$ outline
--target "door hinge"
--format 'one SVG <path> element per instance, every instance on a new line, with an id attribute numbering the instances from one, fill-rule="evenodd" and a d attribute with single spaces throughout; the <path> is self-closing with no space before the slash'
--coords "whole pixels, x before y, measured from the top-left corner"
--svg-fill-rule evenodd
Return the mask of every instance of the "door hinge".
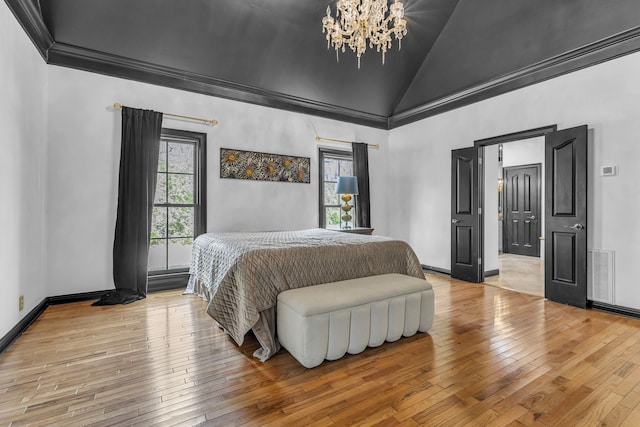
<path id="1" fill-rule="evenodd" d="M 478 159 L 478 164 L 481 165 L 482 165 L 482 160 L 483 160 L 480 156 Z"/>
<path id="2" fill-rule="evenodd" d="M 478 259 L 478 264 L 481 265 L 482 265 L 482 259 L 480 256 Z"/>
<path id="3" fill-rule="evenodd" d="M 482 208 L 478 208 L 478 214 L 481 215 L 482 213 Z"/>

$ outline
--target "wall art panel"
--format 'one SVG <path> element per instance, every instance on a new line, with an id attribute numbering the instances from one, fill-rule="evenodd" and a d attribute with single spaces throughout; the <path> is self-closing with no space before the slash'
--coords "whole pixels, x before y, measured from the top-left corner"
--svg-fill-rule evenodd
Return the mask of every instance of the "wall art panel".
<path id="1" fill-rule="evenodd" d="M 255 180 L 300 183 L 310 183 L 310 158 L 267 153 L 238 150 L 226 148 L 220 148 L 220 178 Z"/>

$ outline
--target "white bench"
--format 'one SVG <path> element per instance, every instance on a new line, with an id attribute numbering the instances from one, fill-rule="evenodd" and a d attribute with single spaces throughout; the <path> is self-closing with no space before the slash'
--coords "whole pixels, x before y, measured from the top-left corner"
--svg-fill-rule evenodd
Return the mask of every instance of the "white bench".
<path id="1" fill-rule="evenodd" d="M 288 290 L 279 294 L 277 306 L 277 333 L 280 344 L 286 349 L 305 367 L 312 368 L 327 360 L 339 360 L 345 353 L 356 354 L 362 352 L 367 346 L 376 347 L 387 341 L 396 341 L 402 336 L 412 336 L 418 331 L 425 332 L 432 327 L 434 315 L 434 294 L 431 286 L 426 280 L 399 274 L 385 274 Z"/>

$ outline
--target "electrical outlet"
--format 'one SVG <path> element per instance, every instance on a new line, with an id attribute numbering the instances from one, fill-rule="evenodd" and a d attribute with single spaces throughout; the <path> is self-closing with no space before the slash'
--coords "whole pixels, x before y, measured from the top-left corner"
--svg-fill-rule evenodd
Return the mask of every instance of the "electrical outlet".
<path id="1" fill-rule="evenodd" d="M 21 295 L 19 297 L 19 311 L 22 311 L 24 308 L 24 297 L 25 296 Z"/>

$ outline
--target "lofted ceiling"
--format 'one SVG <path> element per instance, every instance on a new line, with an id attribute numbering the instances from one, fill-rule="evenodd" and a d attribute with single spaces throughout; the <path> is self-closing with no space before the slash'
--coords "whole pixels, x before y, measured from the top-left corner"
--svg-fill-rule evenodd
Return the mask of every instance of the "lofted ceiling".
<path id="1" fill-rule="evenodd" d="M 134 0 L 5 0 L 44 58 L 49 63 L 278 108 L 302 112 L 385 129 L 389 129 L 640 49 L 640 2 L 636 0 L 447 0 L 404 0 L 408 30 L 400 51 L 395 43 L 382 66 L 380 55 L 370 48 L 363 57 L 360 70 L 352 51 L 340 54 L 338 63 L 333 49 L 327 50 L 321 20 L 329 3 L 334 10 L 334 0 Z"/>

